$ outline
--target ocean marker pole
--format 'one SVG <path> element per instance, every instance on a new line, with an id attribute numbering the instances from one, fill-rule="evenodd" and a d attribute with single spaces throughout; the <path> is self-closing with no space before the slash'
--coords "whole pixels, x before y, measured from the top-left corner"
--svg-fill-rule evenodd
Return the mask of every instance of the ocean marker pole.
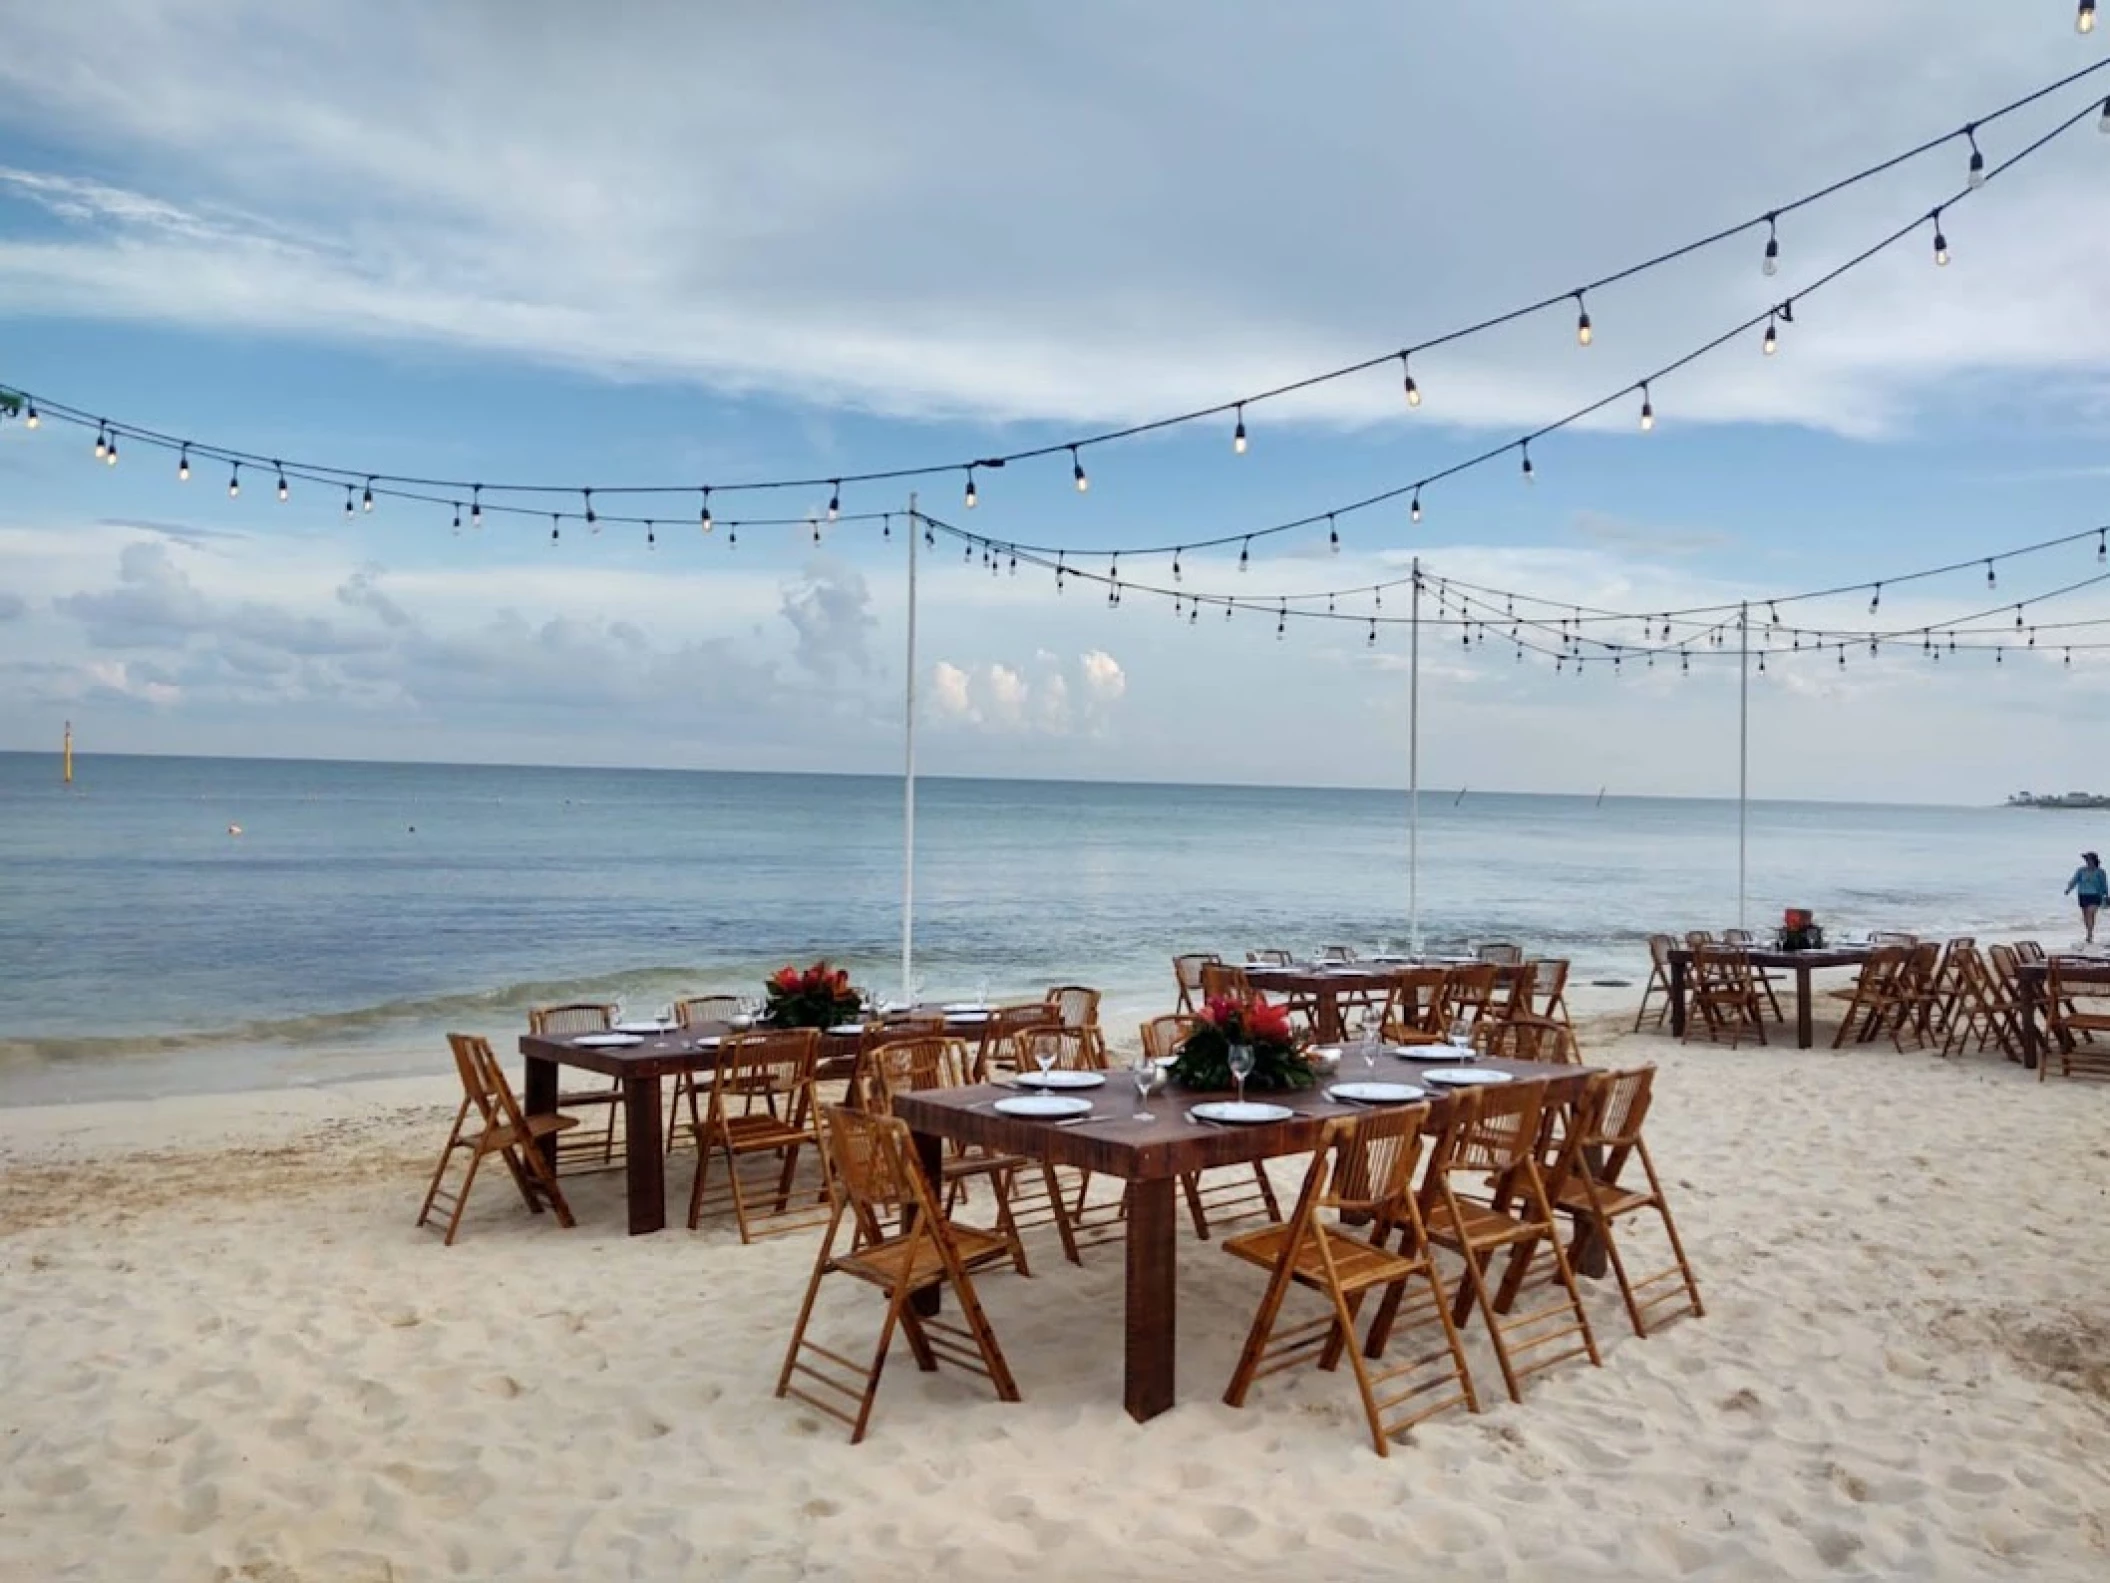
<path id="1" fill-rule="evenodd" d="M 916 646 L 918 541 L 922 527 L 917 512 L 917 495 L 912 492 L 909 503 L 906 651 L 903 888 L 901 935 L 901 1001 L 905 1005 L 913 1004 L 913 924 L 915 849 L 916 783 L 915 733 L 916 729 Z"/>

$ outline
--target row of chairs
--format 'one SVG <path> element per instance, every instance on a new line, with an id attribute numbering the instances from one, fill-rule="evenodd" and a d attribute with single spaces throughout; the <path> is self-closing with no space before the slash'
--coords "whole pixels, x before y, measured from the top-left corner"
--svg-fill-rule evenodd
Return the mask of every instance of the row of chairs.
<path id="1" fill-rule="evenodd" d="M 1340 998 L 1344 1021 L 1358 1016 L 1381 1023 L 1384 1038 L 1393 1043 L 1439 1042 L 1464 1023 L 1474 1044 L 1484 1047 L 1497 1028 L 1510 1025 L 1529 1032 L 1530 1045 L 1562 1046 L 1572 1058 L 1573 1025 L 1564 996 L 1570 967 L 1566 959 L 1536 959 L 1512 965 L 1484 962 L 1469 965 L 1400 967 L 1387 970 L 1380 986 L 1344 992 Z M 1204 954 L 1174 958 L 1179 1014 L 1192 1014 L 1217 999 L 1251 1000 L 1264 993 L 1244 967 L 1225 964 Z M 1287 1010 L 1309 1032 L 1317 1015 L 1310 996 L 1286 995 Z"/>
<path id="2" fill-rule="evenodd" d="M 1267 1272 L 1268 1279 L 1224 1399 L 1242 1407 L 1257 1380 L 1307 1361 L 1330 1371 L 1348 1359 L 1374 1448 L 1382 1456 L 1411 1425 L 1460 1404 L 1477 1413 L 1481 1402 L 1460 1334 L 1478 1309 L 1511 1400 L 1520 1400 L 1525 1377 L 1576 1357 L 1602 1362 L 1562 1233 L 1603 1242 L 1635 1333 L 1647 1336 L 1674 1303 L 1697 1316 L 1705 1310 L 1643 1135 L 1655 1069 L 1595 1074 L 1574 1106 L 1550 1104 L 1544 1082 L 1522 1082 L 1457 1094 L 1429 1142 L 1431 1107 L 1424 1102 L 1329 1122 L 1290 1213 L 1225 1241 L 1226 1251 Z M 777 1394 L 793 1396 L 849 1425 L 853 1444 L 864 1437 L 895 1329 L 925 1371 L 945 1358 L 990 1380 L 1000 1400 L 1019 1400 L 1018 1387 L 973 1285 L 973 1271 L 1016 1260 L 1012 1231 L 961 1224 L 915 1168 L 905 1126 L 880 1110 L 829 1106 L 821 1117 L 831 1212 L 779 1376 Z M 816 1297 L 827 1277 L 847 1274 L 887 1293 L 887 1311 L 870 1363 L 859 1363 L 809 1337 Z M 1615 1224 L 1646 1209 L 1659 1217 L 1671 1262 L 1651 1275 L 1630 1272 Z M 939 1286 L 952 1289 L 964 1324 L 945 1324 L 917 1313 L 914 1298 Z M 1307 1319 L 1284 1321 L 1293 1287 L 1319 1295 L 1324 1310 Z M 1393 1335 L 1404 1330 L 1417 1338 L 1403 1359 L 1388 1355 Z M 1438 1250 L 1456 1257 L 1448 1288 Z"/>

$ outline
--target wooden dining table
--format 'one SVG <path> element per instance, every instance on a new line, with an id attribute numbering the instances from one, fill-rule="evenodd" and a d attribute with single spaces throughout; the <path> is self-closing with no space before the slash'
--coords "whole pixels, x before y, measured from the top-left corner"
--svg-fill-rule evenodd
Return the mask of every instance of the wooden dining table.
<path id="1" fill-rule="evenodd" d="M 1792 971 L 1796 987 L 1796 1047 L 1808 1050 L 1813 1043 L 1813 1009 L 1811 975 L 1814 971 L 1863 965 L 1872 957 L 1875 947 L 1863 944 L 1794 951 L 1751 949 L 1744 954 L 1752 968 Z M 1687 1016 L 1687 989 L 1692 953 L 1688 948 L 1678 947 L 1668 951 L 1670 1027 L 1673 1035 L 1683 1037 Z"/>
<path id="2" fill-rule="evenodd" d="M 1093 1103 L 1090 1117 L 1077 1123 L 1000 1114 L 992 1103 L 1013 1093 L 1003 1085 L 903 1092 L 892 1098 L 893 1113 L 910 1127 L 921 1169 L 939 1193 L 947 1139 L 1073 1167 L 1127 1182 L 1124 1403 L 1131 1417 L 1144 1422 L 1174 1405 L 1176 1372 L 1176 1282 L 1178 1255 L 1176 1183 L 1188 1173 L 1312 1151 L 1326 1123 L 1367 1108 L 1327 1098 L 1327 1079 L 1309 1090 L 1251 1095 L 1289 1108 L 1291 1119 L 1257 1125 L 1218 1124 L 1192 1119 L 1187 1112 L 1198 1101 L 1229 1096 L 1160 1091 L 1149 1102 L 1154 1121 L 1136 1121 L 1136 1092 L 1123 1073 L 1112 1072 L 1104 1086 L 1076 1095 Z M 1507 1073 L 1515 1080 L 1544 1080 L 1559 1100 L 1577 1099 L 1594 1068 L 1482 1058 L 1473 1064 Z M 1448 1095 L 1430 1084 L 1431 1127 L 1440 1126 L 1449 1105 Z M 1385 1076 L 1415 1083 L 1413 1063 L 1393 1061 Z"/>
<path id="3" fill-rule="evenodd" d="M 2016 963 L 2017 1006 L 2022 1063 L 2026 1069 L 2035 1070 L 2046 1055 L 2046 1031 L 2038 1021 L 2044 1013 L 2050 963 L 2041 961 L 2026 961 Z M 2099 958 L 2060 957 L 2059 965 L 2062 981 L 2097 986 L 2110 986 L 2110 963 Z"/>
<path id="4" fill-rule="evenodd" d="M 1243 969 L 1254 992 L 1281 997 L 1295 997 L 1311 1006 L 1313 1038 L 1321 1044 L 1339 1043 L 1345 1036 L 1344 1001 L 1366 1001 L 1382 1006 L 1395 974 L 1408 969 L 1490 965 L 1473 958 L 1400 958 L 1383 961 L 1308 962 L 1279 965 L 1248 963 Z M 1498 987 L 1506 987 L 1525 964 L 1495 964 Z"/>

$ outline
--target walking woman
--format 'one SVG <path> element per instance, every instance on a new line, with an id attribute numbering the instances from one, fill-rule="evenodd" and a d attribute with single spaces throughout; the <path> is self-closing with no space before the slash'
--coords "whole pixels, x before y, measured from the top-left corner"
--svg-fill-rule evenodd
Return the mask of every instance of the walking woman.
<path id="1" fill-rule="evenodd" d="M 2083 920 L 2086 940 L 2092 945 L 2097 914 L 2110 896 L 2110 876 L 2101 865 L 2098 854 L 2091 851 L 2082 853 L 2082 867 L 2076 870 L 2065 889 L 2068 894 L 2076 893 Z"/>

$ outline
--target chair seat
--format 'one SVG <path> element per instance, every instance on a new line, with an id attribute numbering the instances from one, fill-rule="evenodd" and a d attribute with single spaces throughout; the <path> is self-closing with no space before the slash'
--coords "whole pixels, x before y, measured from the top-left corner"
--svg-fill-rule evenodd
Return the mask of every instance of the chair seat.
<path id="1" fill-rule="evenodd" d="M 1617 1217 L 1653 1203 L 1654 1199 L 1651 1193 L 1597 1184 L 1597 1206 L 1610 1216 Z M 1563 1185 L 1555 1200 L 1557 1207 L 1581 1214 L 1589 1214 L 1594 1212 L 1588 1192 L 1580 1181 L 1571 1181 Z"/>
<path id="2" fill-rule="evenodd" d="M 788 1123 L 779 1117 L 764 1114 L 726 1118 L 724 1128 L 734 1153 L 759 1152 L 815 1143 L 811 1129 Z M 714 1146 L 706 1128 L 700 1129 L 706 1134 L 705 1146 Z"/>
<path id="3" fill-rule="evenodd" d="M 892 1288 L 901 1277 L 905 1261 L 909 1264 L 909 1283 L 912 1290 L 922 1290 L 945 1279 L 945 1270 L 936 1245 L 928 1238 L 905 1233 L 843 1254 L 832 1261 L 833 1268 L 882 1287 Z M 1010 1247 L 1002 1237 L 973 1227 L 946 1222 L 961 1263 L 969 1269 L 1012 1256 Z"/>
<path id="4" fill-rule="evenodd" d="M 504 1125 L 488 1129 L 481 1134 L 464 1137 L 463 1142 L 472 1144 L 486 1153 L 513 1147 L 564 1131 L 579 1124 L 577 1117 L 559 1114 L 525 1116 L 523 1128 Z"/>
<path id="5" fill-rule="evenodd" d="M 1426 1231 L 1431 1239 L 1454 1244 L 1461 1243 L 1475 1247 L 1499 1246 L 1511 1242 L 1544 1235 L 1544 1228 L 1520 1221 L 1512 1215 L 1463 1199 L 1458 1205 L 1462 1222 L 1454 1218 L 1448 1205 L 1440 1203 L 1429 1207 L 1425 1212 Z"/>
<path id="6" fill-rule="evenodd" d="M 1394 1283 L 1420 1272 L 1420 1263 L 1329 1226 L 1316 1228 L 1325 1237 L 1341 1287 L 1349 1292 Z M 1229 1237 L 1223 1244 L 1226 1251 L 1271 1271 L 1278 1266 L 1290 1228 L 1287 1223 L 1278 1223 Z M 1308 1240 L 1298 1251 L 1292 1275 L 1301 1284 L 1324 1288 L 1326 1283 L 1318 1245 Z"/>

